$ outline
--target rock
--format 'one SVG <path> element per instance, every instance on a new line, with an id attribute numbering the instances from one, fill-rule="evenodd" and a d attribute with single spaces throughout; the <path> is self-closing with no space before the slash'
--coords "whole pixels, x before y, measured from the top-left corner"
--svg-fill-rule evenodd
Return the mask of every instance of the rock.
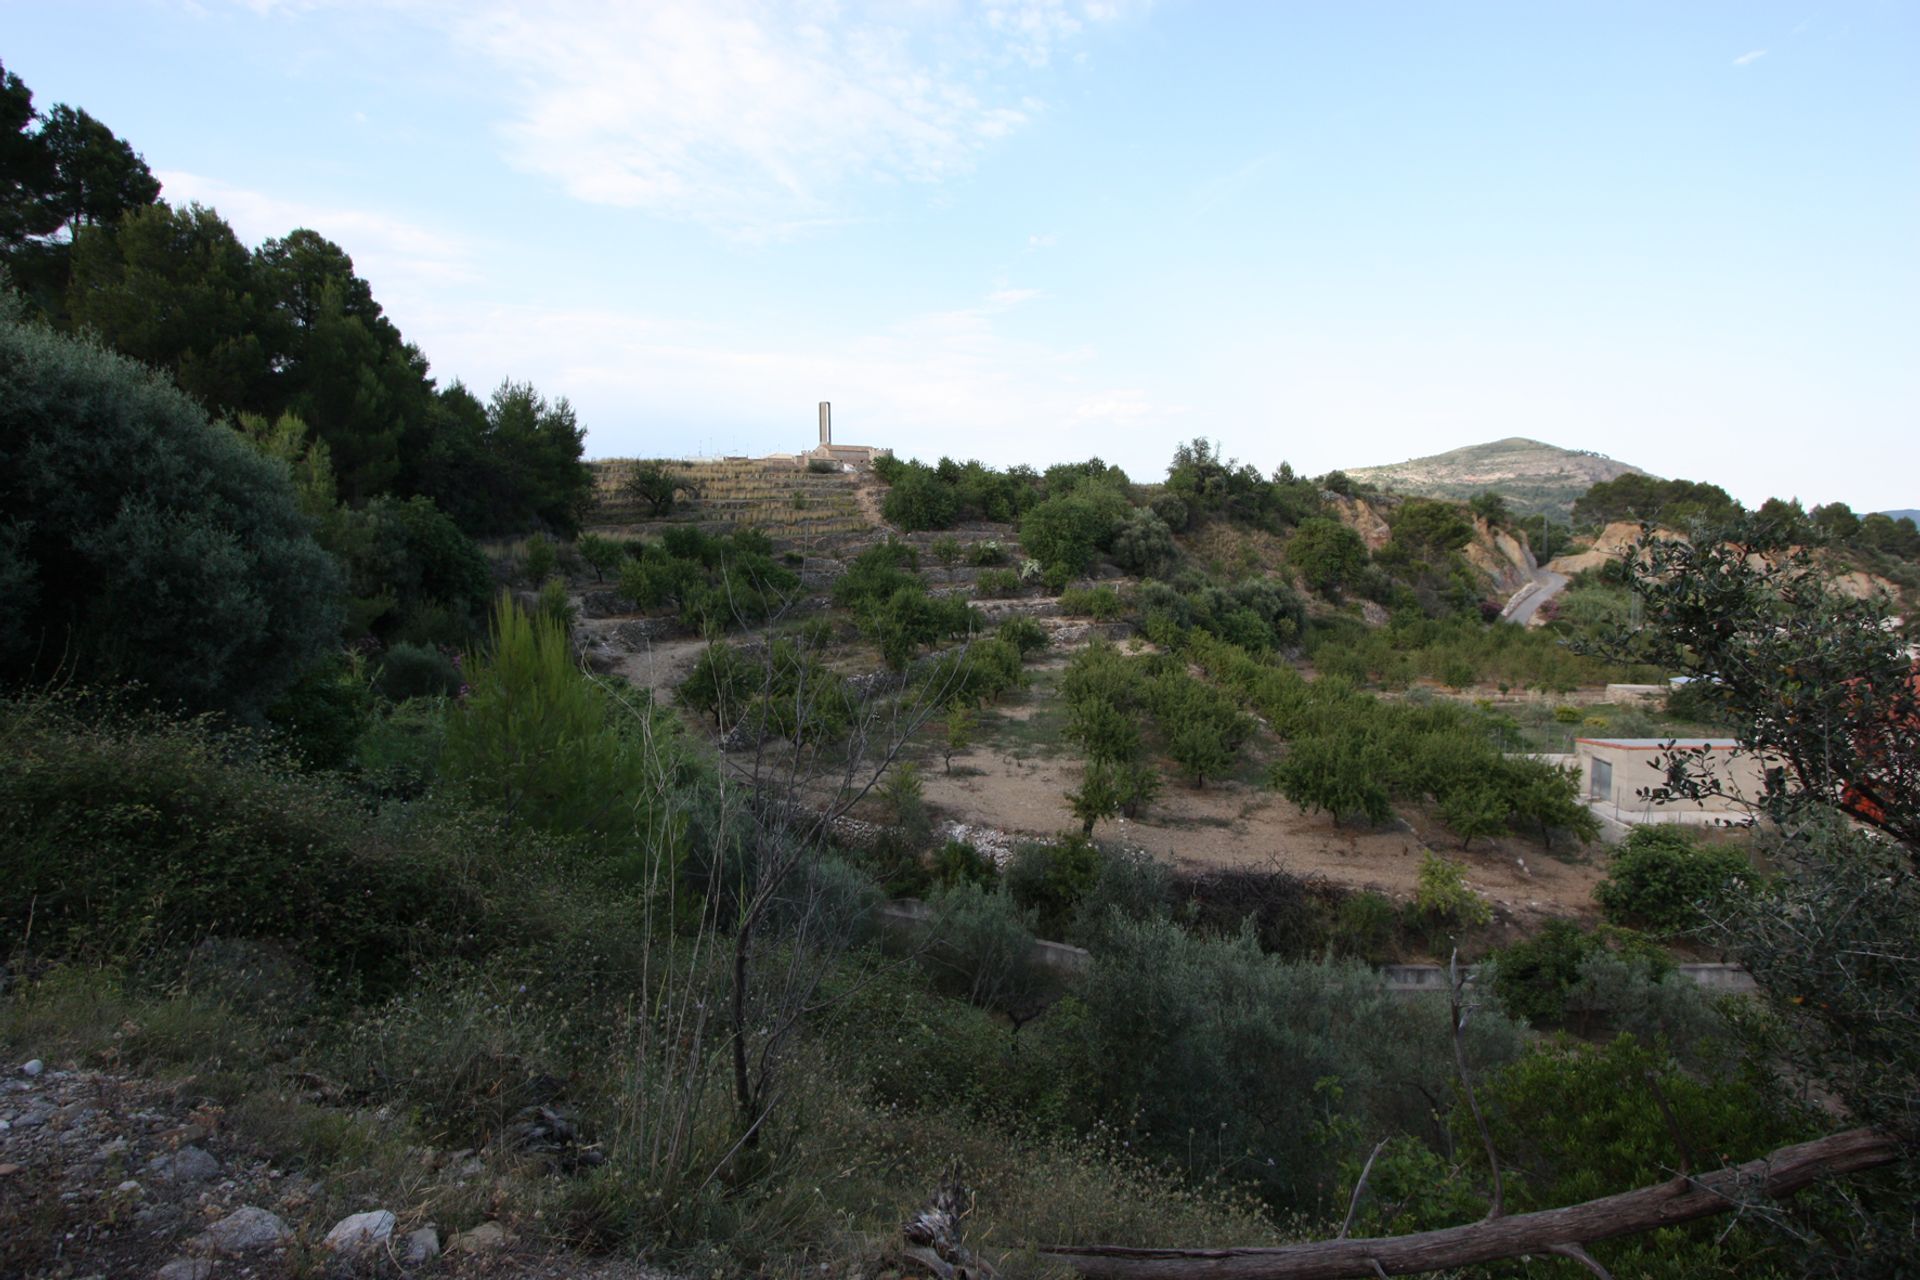
<path id="1" fill-rule="evenodd" d="M 125 1195 L 139 1195 L 143 1190 L 142 1184 L 136 1180 L 125 1180 L 116 1186 L 116 1192 Z"/>
<path id="2" fill-rule="evenodd" d="M 27 1111 L 13 1118 L 12 1128 L 27 1129 L 42 1127 L 56 1114 L 54 1108 L 42 1102 L 37 1102 Z"/>
<path id="3" fill-rule="evenodd" d="M 219 1161 L 200 1147 L 186 1146 L 175 1152 L 158 1157 L 149 1163 L 150 1171 L 171 1182 L 189 1185 L 207 1181 L 219 1175 L 221 1168 Z"/>
<path id="4" fill-rule="evenodd" d="M 402 1253 L 402 1262 L 409 1267 L 418 1266 L 439 1256 L 441 1252 L 441 1244 L 437 1230 L 431 1226 L 424 1226 L 410 1233 L 407 1237 Z"/>
<path id="5" fill-rule="evenodd" d="M 7 1177 L 19 1174 L 23 1170 L 23 1166 L 17 1163 L 10 1163 L 0 1163 L 0 1177 Z"/>
<path id="6" fill-rule="evenodd" d="M 492 1252 L 504 1247 L 506 1240 L 506 1230 L 496 1222 L 486 1222 L 467 1231 L 455 1234 L 448 1243 L 449 1251 L 474 1254 Z"/>
<path id="7" fill-rule="evenodd" d="M 213 1273 L 213 1264 L 206 1259 L 177 1258 L 163 1265 L 155 1274 L 155 1280 L 209 1280 Z"/>
<path id="8" fill-rule="evenodd" d="M 43 1061 L 36 1058 L 21 1065 L 20 1070 L 23 1074 L 29 1077 L 39 1077 L 45 1069 Z"/>
<path id="9" fill-rule="evenodd" d="M 281 1218 L 266 1210 L 250 1205 L 235 1211 L 211 1225 L 200 1238 L 208 1248 L 221 1253 L 232 1255 L 263 1251 L 285 1243 L 292 1238 L 292 1232 Z"/>
<path id="10" fill-rule="evenodd" d="M 354 1214 L 338 1222 L 323 1239 L 323 1247 L 330 1252 L 357 1255 L 382 1246 L 391 1238 L 396 1220 L 393 1212 L 383 1209 Z"/>

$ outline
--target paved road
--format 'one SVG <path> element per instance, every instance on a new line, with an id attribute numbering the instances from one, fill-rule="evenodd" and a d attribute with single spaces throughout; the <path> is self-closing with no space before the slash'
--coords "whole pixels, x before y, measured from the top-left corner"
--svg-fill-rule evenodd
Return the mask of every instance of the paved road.
<path id="1" fill-rule="evenodd" d="M 1533 582 L 1516 594 L 1508 603 L 1502 614 L 1504 619 L 1519 625 L 1526 625 L 1540 606 L 1564 589 L 1569 580 L 1565 575 L 1544 569 L 1535 569 L 1533 577 Z"/>

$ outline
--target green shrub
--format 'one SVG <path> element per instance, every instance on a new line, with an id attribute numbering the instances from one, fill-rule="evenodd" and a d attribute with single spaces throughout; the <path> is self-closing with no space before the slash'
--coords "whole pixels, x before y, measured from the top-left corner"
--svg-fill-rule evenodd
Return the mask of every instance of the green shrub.
<path id="1" fill-rule="evenodd" d="M 462 676 L 454 660 L 439 649 L 404 643 L 399 643 L 389 647 L 381 657 L 373 679 L 373 687 L 389 701 L 400 702 L 419 697 L 453 697 L 459 693 L 463 684 Z"/>
<path id="2" fill-rule="evenodd" d="M 997 882 L 999 873 L 997 864 L 970 843 L 958 839 L 949 841 L 936 852 L 933 859 L 932 876 L 935 883 L 943 887 L 967 884 L 988 887 Z"/>
<path id="3" fill-rule="evenodd" d="M 1003 874 L 1003 890 L 1019 908 L 1033 912 L 1034 927 L 1044 938 L 1059 939 L 1067 935 L 1076 909 L 1099 880 L 1102 859 L 1098 849 L 1091 841 L 1076 837 L 1044 842 L 1020 843 Z"/>
<path id="4" fill-rule="evenodd" d="M 374 719 L 363 731 L 355 747 L 354 766 L 362 785 L 377 795 L 410 799 L 425 795 L 439 776 L 440 760 L 445 744 L 448 703 L 440 698 L 414 697 Z"/>
<path id="5" fill-rule="evenodd" d="M 1048 647 L 1050 640 L 1047 630 L 1034 619 L 1021 616 L 1009 618 L 1000 625 L 995 633 L 997 637 L 1015 646 L 1023 660 Z"/>
<path id="6" fill-rule="evenodd" d="M 1609 921 L 1663 935 L 1681 934 L 1705 923 L 1705 911 L 1718 896 L 1753 879 L 1747 857 L 1738 849 L 1704 846 L 1678 825 L 1637 826 L 1613 853 L 1606 878 L 1595 888 L 1595 896 Z"/>
<path id="7" fill-rule="evenodd" d="M 997 541 L 990 540 L 969 544 L 966 549 L 965 560 L 971 566 L 984 568 L 1006 564 L 1006 552 Z"/>
<path id="8" fill-rule="evenodd" d="M 556 572 L 558 565 L 558 551 L 552 540 L 542 534 L 536 534 L 527 540 L 520 567 L 526 581 L 537 588 L 546 582 Z"/>
<path id="9" fill-rule="evenodd" d="M 1120 615 L 1122 608 L 1120 597 L 1112 587 L 1103 585 L 1091 588 L 1071 589 L 1062 593 L 1059 600 L 1061 610 L 1064 614 L 1089 616 L 1101 621 L 1110 620 Z"/>
<path id="10" fill-rule="evenodd" d="M 314 666 L 267 710 L 267 722 L 287 743 L 308 768 L 327 770 L 340 769 L 351 760 L 355 744 L 372 717 L 374 700 L 357 662 L 338 652 L 330 659 Z"/>
<path id="11" fill-rule="evenodd" d="M 7 604 L 0 611 L 0 679 L 25 683 L 61 677 L 103 685 L 136 682 L 155 705 L 223 710 L 253 721 L 337 640 L 340 615 L 337 569 L 311 534 L 285 463 L 255 453 L 237 432 L 210 422 L 202 409 L 158 374 L 95 345 L 24 321 L 10 295 L 0 295 L 0 574 Z"/>
<path id="12" fill-rule="evenodd" d="M 476 873 L 485 848 L 470 826 L 408 827 L 373 818 L 336 778 L 298 773 L 247 739 L 221 738 L 206 720 L 126 719 L 96 704 L 39 700 L 0 703 L 0 930 L 23 940 L 31 918 L 31 954 L 151 966 L 208 938 L 268 940 L 313 964 L 330 983 L 385 987 L 405 981 L 418 959 L 467 946 L 483 913 Z"/>
<path id="13" fill-rule="evenodd" d="M 620 704 L 574 665 L 568 636 L 553 618 L 527 616 L 503 593 L 495 612 L 489 652 L 467 659 L 471 693 L 449 720 L 444 760 L 446 775 L 475 799 L 513 820 L 557 835 L 576 837 L 605 852 L 640 856 L 673 855 L 660 838 L 661 808 L 669 786 L 686 768 L 669 718 L 644 705 L 632 708 Z"/>
<path id="14" fill-rule="evenodd" d="M 986 569 L 978 575 L 975 582 L 975 594 L 982 599 L 1012 598 L 1021 594 L 1022 584 L 1018 576 L 1014 571 L 1006 569 Z"/>
<path id="15" fill-rule="evenodd" d="M 938 989 L 1023 1021 L 1039 1013 L 1045 995 L 1057 984 L 1034 956 L 1033 914 L 1017 907 L 1008 895 L 970 882 L 941 889 L 930 902 L 933 909 L 933 942 L 920 959 Z"/>
<path id="16" fill-rule="evenodd" d="M 1395 956 L 1399 922 L 1399 911 L 1392 899 L 1378 892 L 1364 890 L 1345 894 L 1336 907 L 1332 930 L 1332 942 L 1335 954 L 1375 965 L 1391 963 Z"/>
<path id="17" fill-rule="evenodd" d="M 1450 938 L 1456 940 L 1461 932 L 1491 923 L 1492 909 L 1486 899 L 1468 886 L 1461 868 L 1457 864 L 1426 850 L 1417 873 L 1415 892 L 1412 905 L 1413 915 L 1437 946 L 1440 939 Z"/>
<path id="18" fill-rule="evenodd" d="M 962 550 L 958 540 L 949 535 L 944 535 L 931 543 L 930 550 L 934 558 L 942 567 L 950 569 L 960 562 Z"/>

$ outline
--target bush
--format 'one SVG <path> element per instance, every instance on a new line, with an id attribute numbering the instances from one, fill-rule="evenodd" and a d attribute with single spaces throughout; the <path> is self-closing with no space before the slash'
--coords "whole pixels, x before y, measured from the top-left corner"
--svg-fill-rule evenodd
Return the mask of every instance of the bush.
<path id="1" fill-rule="evenodd" d="M 228 712 L 253 721 L 336 641 L 339 623 L 338 572 L 312 536 L 285 463 L 260 456 L 235 431 L 211 423 L 202 409 L 153 371 L 99 347 L 23 321 L 17 303 L 0 295 L 0 574 L 7 605 L 0 613 L 0 679 L 43 682 L 58 675 L 104 685 L 134 680 L 153 703 Z"/>
<path id="2" fill-rule="evenodd" d="M 1022 584 L 1018 575 L 1010 569 L 986 569 L 978 575 L 975 582 L 975 594 L 982 599 L 1010 598 L 1019 596 L 1022 591 Z"/>
<path id="3" fill-rule="evenodd" d="M 984 568 L 1002 565 L 1006 563 L 1007 558 L 1004 550 L 996 540 L 988 540 L 967 545 L 965 553 L 966 562 L 971 566 Z"/>
<path id="4" fill-rule="evenodd" d="M 997 882 L 999 874 L 998 867 L 992 859 L 984 855 L 972 844 L 958 839 L 948 841 L 933 857 L 932 876 L 935 883 L 943 887 L 968 884 L 989 888 Z"/>
<path id="5" fill-rule="evenodd" d="M 1059 599 L 1062 614 L 1089 616 L 1101 621 L 1110 620 L 1119 616 L 1122 608 L 1119 594 L 1110 586 L 1103 585 L 1091 588 L 1070 589 L 1062 593 Z"/>
<path id="6" fill-rule="evenodd" d="M 456 661 L 436 648 L 400 643 L 388 648 L 381 658 L 373 679 L 373 687 L 391 702 L 403 702 L 413 697 L 457 697 L 463 686 L 463 680 Z"/>
<path id="7" fill-rule="evenodd" d="M 473 798 L 520 824 L 580 840 L 601 852 L 677 856 L 658 836 L 657 824 L 669 786 L 685 768 L 669 716 L 622 705 L 575 666 L 567 633 L 551 618 L 527 616 L 503 593 L 495 611 L 490 652 L 467 660 L 472 691 L 447 725 L 446 774 Z"/>
<path id="8" fill-rule="evenodd" d="M 1033 619 L 1025 617 L 1011 617 L 1001 624 L 995 633 L 998 638 L 1014 645 L 1023 660 L 1035 653 L 1047 648 L 1050 642 L 1047 630 Z"/>
<path id="9" fill-rule="evenodd" d="M 1161 576 L 1177 561 L 1179 551 L 1168 523 L 1152 511 L 1139 510 L 1132 513 L 1114 536 L 1113 551 L 1115 562 L 1127 572 L 1143 577 Z"/>
<path id="10" fill-rule="evenodd" d="M 126 718 L 96 704 L 44 700 L 0 702 L 0 930 L 25 939 L 30 918 L 32 955 L 125 963 L 146 970 L 208 938 L 268 940 L 292 950 L 332 983 L 381 988 L 404 982 L 422 957 L 458 950 L 472 937 L 483 912 L 477 863 L 484 843 L 471 827 L 449 822 L 443 834 L 375 819 L 336 778 L 300 774 L 247 738 L 221 738 L 206 719 Z"/>
<path id="11" fill-rule="evenodd" d="M 553 576 L 558 566 L 558 552 L 552 540 L 541 534 L 536 534 L 527 541 L 520 568 L 525 581 L 537 588 Z"/>
<path id="12" fill-rule="evenodd" d="M 1467 929 L 1483 927 L 1492 920 L 1492 910 L 1486 899 L 1469 887 L 1458 865 L 1427 850 L 1418 869 L 1412 909 L 1415 919 L 1424 927 L 1436 947 L 1442 939 L 1456 939 Z"/>
<path id="13" fill-rule="evenodd" d="M 936 988 L 1023 1021 L 1037 1015 L 1054 981 L 1033 955 L 1032 913 L 1020 910 L 1006 895 L 976 884 L 961 884 L 941 890 L 931 901 L 934 915 L 934 941 L 922 956 L 922 964 L 933 978 Z"/>
<path id="14" fill-rule="evenodd" d="M 1665 936 L 1694 930 L 1706 921 L 1705 910 L 1720 895 L 1753 879 L 1748 858 L 1737 849 L 1703 846 L 1679 826 L 1637 826 L 1612 855 L 1607 876 L 1594 890 L 1607 920 Z"/>
<path id="15" fill-rule="evenodd" d="M 1033 926 L 1044 938 L 1055 939 L 1065 938 L 1078 905 L 1099 879 L 1102 859 L 1098 849 L 1091 841 L 1075 837 L 1046 842 L 1030 842 L 1019 845 L 1004 873 L 1004 891 L 1021 909 L 1033 912 Z"/>

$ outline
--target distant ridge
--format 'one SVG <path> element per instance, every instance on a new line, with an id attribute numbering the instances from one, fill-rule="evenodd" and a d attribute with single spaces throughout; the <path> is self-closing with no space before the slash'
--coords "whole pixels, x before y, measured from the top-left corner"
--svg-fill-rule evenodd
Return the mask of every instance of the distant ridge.
<path id="1" fill-rule="evenodd" d="M 1465 499 L 1486 491 L 1500 492 L 1516 515 L 1543 514 L 1564 522 L 1569 516 L 1574 501 L 1595 483 L 1627 474 L 1650 474 L 1639 468 L 1590 451 L 1571 450 L 1527 438 L 1512 437 L 1391 465 L 1345 469 L 1350 478 L 1394 492 L 1427 497 Z"/>
<path id="2" fill-rule="evenodd" d="M 1889 510 L 1878 513 L 1883 514 L 1896 521 L 1903 518 L 1910 518 L 1920 525 L 1920 509 L 1911 509 L 1904 509 Z"/>

